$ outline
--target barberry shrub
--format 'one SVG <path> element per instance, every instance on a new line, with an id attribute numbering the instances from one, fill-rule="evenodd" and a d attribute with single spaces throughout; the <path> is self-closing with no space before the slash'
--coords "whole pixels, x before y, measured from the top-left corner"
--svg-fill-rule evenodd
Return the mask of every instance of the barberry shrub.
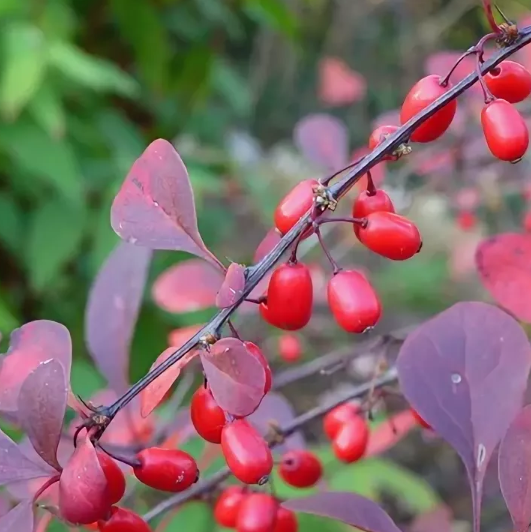
<path id="1" fill-rule="evenodd" d="M 280 201 L 271 224 L 275 225 L 256 249 L 254 265 L 225 264 L 207 248 L 198 230 L 193 193 L 185 164 L 173 146 L 163 139 L 153 141 L 133 165 L 113 203 L 110 223 L 122 241 L 104 264 L 91 289 L 85 316 L 86 346 L 109 387 L 88 400 L 77 396 L 71 385 L 72 343 L 68 329 L 55 321 L 31 321 L 12 333 L 8 352 L 0 359 L 0 414 L 5 422 L 20 429 L 25 437 L 17 442 L 0 430 L 0 485 L 7 487 L 0 501 L 0 532 L 44 532 L 53 520 L 71 529 L 81 528 L 106 532 L 168 530 L 187 512 L 195 512 L 191 520 L 245 532 L 298 532 L 305 513 L 320 516 L 369 532 L 398 532 L 399 528 L 373 498 L 373 488 L 353 490 L 351 476 L 337 489 L 333 469 L 352 475 L 352 467 L 384 467 L 374 459 L 418 426 L 448 443 L 462 460 L 471 491 L 473 532 L 480 532 L 483 489 L 488 466 L 496 456 L 500 488 L 517 532 L 525 532 L 531 523 L 530 455 L 531 407 L 523 405 L 531 366 L 531 345 L 519 321 L 531 322 L 529 258 L 531 254 L 531 237 L 528 232 L 496 234 L 480 242 L 474 255 L 480 281 L 499 306 L 481 302 L 459 302 L 412 329 L 404 338 L 386 333 L 377 342 L 386 364 L 377 364 L 365 382 L 299 415 L 278 389 L 305 377 L 330 372 L 353 354 L 332 352 L 317 360 L 299 363 L 305 345 L 296 333 L 311 323 L 315 302 L 327 304 L 336 329 L 356 336 L 377 326 L 385 309 L 367 271 L 342 267 L 324 241 L 323 224 L 348 224 L 352 241 L 377 256 L 393 261 L 411 261 L 423 248 L 422 234 L 413 221 L 399 213 L 377 174 L 377 163 L 393 164 L 410 155 L 416 144 L 432 143 L 448 131 L 457 115 L 457 97 L 478 82 L 485 101 L 480 119 L 488 151 L 501 161 L 515 163 L 524 157 L 529 142 L 526 122 L 514 105 L 531 94 L 531 73 L 507 57 L 531 41 L 531 27 L 520 30 L 508 21 L 498 26 L 488 0 L 483 3 L 492 31 L 457 61 L 473 58 L 474 70 L 452 85 L 455 64 L 446 76 L 431 74 L 418 81 L 406 96 L 400 114 L 400 124 L 381 124 L 369 135 L 368 150 L 347 161 L 345 128 L 335 118 L 317 114 L 297 124 L 294 139 L 303 152 L 335 173 L 325 179 L 305 179 Z M 196 256 L 160 274 L 151 290 L 158 307 L 176 313 L 214 306 L 219 310 L 208 323 L 174 330 L 147 375 L 132 385 L 129 378 L 130 348 L 155 250 L 182 251 Z M 272 371 L 272 361 L 263 346 L 238 331 L 235 320 L 252 313 L 279 331 L 276 345 L 282 363 L 293 365 L 284 371 Z M 323 280 L 301 257 L 299 243 L 314 236 L 333 271 Z M 401 410 L 376 423 L 372 413 L 377 402 L 387 405 L 388 387 L 397 383 L 404 400 Z M 423 531 L 448 519 L 434 498 L 416 508 Z M 326 445 L 309 446 L 301 429 L 322 416 Z M 347 217 L 333 214 L 342 198 L 356 185 L 360 188 Z M 484 47 L 493 40 L 502 49 L 485 62 Z M 402 476 L 396 490 L 399 494 L 412 478 L 396 467 L 392 474 Z M 395 357 L 387 348 L 401 344 Z M 339 97 L 322 88 L 330 101 Z"/>

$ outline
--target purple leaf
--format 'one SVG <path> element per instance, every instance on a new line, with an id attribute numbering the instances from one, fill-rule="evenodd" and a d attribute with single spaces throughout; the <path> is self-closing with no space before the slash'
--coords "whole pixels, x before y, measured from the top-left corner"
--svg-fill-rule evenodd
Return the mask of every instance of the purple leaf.
<path id="1" fill-rule="evenodd" d="M 34 520 L 33 505 L 31 501 L 23 501 L 12 509 L 6 514 L 0 518 L 0 532 L 33 532 L 34 524 Z"/>
<path id="2" fill-rule="evenodd" d="M 18 445 L 0 430 L 0 486 L 5 485 L 9 483 L 49 476 L 51 472 L 28 459 L 22 452 Z"/>
<path id="3" fill-rule="evenodd" d="M 293 511 L 331 518 L 367 532 L 399 532 L 398 527 L 382 508 L 372 501 L 354 493 L 344 492 L 324 492 L 317 494 L 286 501 L 281 505 Z"/>
<path id="4" fill-rule="evenodd" d="M 269 392 L 263 399 L 259 407 L 248 419 L 259 431 L 264 437 L 270 429 L 271 420 L 277 422 L 280 426 L 284 426 L 290 423 L 295 417 L 295 412 L 293 408 L 286 398 L 280 394 L 275 392 Z M 275 452 L 283 453 L 292 449 L 306 449 L 306 442 L 301 432 L 296 432 L 285 439 L 283 444 L 275 447 Z"/>
<path id="5" fill-rule="evenodd" d="M 208 250 L 199 234 L 193 192 L 186 167 L 174 147 L 167 140 L 157 139 L 151 143 L 133 165 L 114 201 L 111 210 L 111 224 L 115 232 L 125 241 L 152 249 L 179 250 L 193 254 L 210 262 L 217 267 L 224 269 L 218 259 Z"/>
<path id="6" fill-rule="evenodd" d="M 128 386 L 128 369 L 130 346 L 142 300 L 146 280 L 152 256 L 151 250 L 125 243 L 120 243 L 107 259 L 97 276 L 91 288 L 85 314 L 85 337 L 89 352 L 101 372 L 116 391 L 121 392 Z"/>
<path id="7" fill-rule="evenodd" d="M 453 532 L 453 515 L 451 509 L 444 505 L 440 505 L 415 517 L 409 528 L 409 532 Z"/>
<path id="8" fill-rule="evenodd" d="M 514 524 L 516 532 L 526 532 L 531 521 L 531 405 L 527 405 L 520 413 L 512 423 L 504 437 L 500 446 L 498 460 L 499 480 L 502 493 Z"/>
<path id="9" fill-rule="evenodd" d="M 265 378 L 265 371 L 258 359 L 250 353 L 242 342 L 235 338 L 224 338 L 214 344 L 211 348 L 210 352 L 202 351 L 201 356 L 204 371 L 214 398 L 220 407 L 234 416 L 244 417 L 252 413 L 257 408 L 264 396 Z"/>
<path id="10" fill-rule="evenodd" d="M 262 240 L 258 246 L 255 252 L 253 260 L 255 264 L 261 261 L 280 241 L 282 237 L 276 228 L 271 228 L 267 233 Z"/>
<path id="11" fill-rule="evenodd" d="M 1 517 L 8 513 L 10 509 L 10 505 L 7 499 L 4 495 L 5 494 L 0 494 L 0 517 Z"/>
<path id="12" fill-rule="evenodd" d="M 220 308 L 226 308 L 231 306 L 237 302 L 241 298 L 246 281 L 245 274 L 246 269 L 243 265 L 232 263 L 229 267 L 222 285 L 216 297 L 216 306 Z"/>
<path id="13" fill-rule="evenodd" d="M 330 115 L 324 114 L 313 114 L 301 119 L 296 125 L 294 131 L 294 140 L 296 145 L 306 158 L 312 162 L 331 170 L 338 170 L 348 164 L 348 131 L 344 123 L 340 120 Z"/>
<path id="14" fill-rule="evenodd" d="M 531 348 L 524 331 L 513 318 L 495 306 L 477 302 L 463 302 L 455 305 L 422 325 L 407 337 L 400 351 L 397 364 L 401 389 L 407 400 L 426 422 L 458 452 L 466 467 L 473 496 L 474 530 L 478 531 L 484 477 L 487 465 L 495 448 L 520 410 L 531 364 Z"/>
<path id="15" fill-rule="evenodd" d="M 216 296 L 223 282 L 224 274 L 201 259 L 190 259 L 179 263 L 165 270 L 156 280 L 152 289 L 152 295 L 155 302 L 162 309 L 173 313 L 192 312 L 215 306 Z"/>
<path id="16" fill-rule="evenodd" d="M 68 393 L 68 386 L 63 367 L 58 361 L 52 359 L 42 363 L 28 375 L 21 388 L 18 399 L 18 408 L 20 423 L 38 454 L 45 462 L 60 472 L 61 467 L 58 461 L 57 452 L 62 429 L 64 416 L 66 409 Z"/>
<path id="17" fill-rule="evenodd" d="M 26 324 L 14 331 L 11 335 L 10 347 L 5 357 L 0 358 L 0 411 L 12 414 L 16 413 L 19 390 L 27 376 L 42 362 L 51 359 L 55 359 L 63 365 L 65 376 L 69 381 L 70 375 L 72 345 L 69 332 L 67 328 L 56 322 L 45 320 L 38 320 Z"/>

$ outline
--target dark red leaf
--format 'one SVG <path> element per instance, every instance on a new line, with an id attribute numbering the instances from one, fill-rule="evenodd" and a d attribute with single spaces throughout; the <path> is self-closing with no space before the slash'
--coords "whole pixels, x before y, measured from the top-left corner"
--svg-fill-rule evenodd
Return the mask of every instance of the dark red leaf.
<path id="1" fill-rule="evenodd" d="M 153 249 L 180 250 L 196 255 L 223 269 L 217 258 L 208 250 L 199 234 L 193 192 L 186 167 L 174 147 L 167 140 L 157 139 L 151 143 L 133 165 L 114 201 L 111 210 L 111 223 L 114 230 L 124 241 Z"/>
<path id="2" fill-rule="evenodd" d="M 371 431 L 367 448 L 365 452 L 365 457 L 380 455 L 396 445 L 400 441 L 415 427 L 417 426 L 417 422 L 414 417 L 410 409 L 409 409 L 392 416 L 387 420 L 383 422 L 375 429 Z"/>
<path id="3" fill-rule="evenodd" d="M 475 532 L 479 531 L 479 517 L 484 476 L 491 455 L 520 409 L 531 365 L 531 348 L 524 331 L 514 319 L 499 308 L 480 302 L 464 302 L 455 305 L 422 325 L 407 337 L 399 353 L 397 364 L 401 389 L 406 399 L 425 421 L 456 450 L 465 464 L 472 490 Z"/>
<path id="4" fill-rule="evenodd" d="M 527 405 L 519 414 L 510 426 L 501 443 L 498 456 L 498 464 L 500 487 L 517 532 L 526 532 L 531 521 L 531 406 Z"/>
<path id="5" fill-rule="evenodd" d="M 237 302 L 241 298 L 245 284 L 245 266 L 233 262 L 229 267 L 222 285 L 216 297 L 216 306 L 220 308 L 226 308 L 231 306 Z"/>
<path id="6" fill-rule="evenodd" d="M 271 228 L 267 233 L 256 249 L 253 260 L 254 265 L 259 262 L 278 244 L 282 237 L 276 228 Z"/>
<path id="7" fill-rule="evenodd" d="M 179 263 L 169 268 L 160 275 L 155 282 L 152 289 L 152 295 L 155 302 L 162 309 L 172 313 L 192 312 L 215 306 L 217 294 L 223 282 L 224 276 L 220 271 L 204 261 L 199 259 L 191 259 Z"/>
<path id="8" fill-rule="evenodd" d="M 278 393 L 274 392 L 269 392 L 263 399 L 259 407 L 248 419 L 260 432 L 264 437 L 270 430 L 270 425 L 271 421 L 277 422 L 280 426 L 284 426 L 293 421 L 296 415 L 292 406 L 285 397 Z M 302 449 L 306 448 L 306 442 L 301 432 L 296 432 L 286 438 L 283 444 L 275 447 L 275 451 L 281 453 L 291 449 Z"/>
<path id="9" fill-rule="evenodd" d="M 441 505 L 431 510 L 416 516 L 409 528 L 410 532 L 453 532 L 452 512 L 450 508 L 444 505 Z"/>
<path id="10" fill-rule="evenodd" d="M 196 325 L 187 326 L 176 329 L 170 332 L 168 338 L 168 342 L 169 346 L 176 348 L 180 347 L 187 341 L 205 326 L 201 324 Z"/>
<path id="11" fill-rule="evenodd" d="M 484 240 L 478 247 L 476 253 L 476 265 L 481 282 L 496 302 L 516 316 L 517 318 L 526 322 L 531 322 L 531 299 L 521 295 L 531 293 L 531 271 L 529 267 L 531 259 L 531 234 L 506 233 L 493 236 Z"/>
<path id="12" fill-rule="evenodd" d="M 339 170 L 348 163 L 348 131 L 344 123 L 331 115 L 323 114 L 313 114 L 301 119 L 296 125 L 294 131 L 294 140 L 296 145 L 306 158 L 312 162 L 330 170 Z"/>
<path id="13" fill-rule="evenodd" d="M 33 506 L 31 501 L 23 501 L 16 506 L 0 518 L 0 532 L 33 532 L 34 522 Z"/>
<path id="14" fill-rule="evenodd" d="M 319 86 L 318 91 L 320 100 L 324 103 L 331 106 L 343 106 L 363 99 L 366 93 L 367 85 L 364 77 L 360 74 L 352 69 L 341 59 L 334 57 L 324 57 L 319 64 Z"/>
<path id="15" fill-rule="evenodd" d="M 128 370 L 130 347 L 141 304 L 152 255 L 151 250 L 122 242 L 113 251 L 99 272 L 91 288 L 85 315 L 85 336 L 89 352 L 99 369 L 111 386 L 121 393 L 128 385 Z"/>
<path id="16" fill-rule="evenodd" d="M 265 378 L 265 372 L 263 367 L 256 357 L 249 353 L 242 342 L 235 338 L 223 338 L 212 346 L 210 352 L 202 351 L 201 356 L 204 371 L 214 398 L 221 408 L 233 415 L 243 417 L 248 415 L 255 411 L 264 396 Z"/>
<path id="17" fill-rule="evenodd" d="M 110 509 L 111 505 L 107 491 L 107 481 L 98 459 L 95 449 L 89 438 L 79 435 L 77 448 L 62 472 L 59 485 L 59 504 L 61 515 L 66 521 L 75 524 L 89 524 L 103 518 Z"/>
<path id="18" fill-rule="evenodd" d="M 350 525 L 367 532 L 399 532 L 398 527 L 382 508 L 372 501 L 357 494 L 346 492 L 320 492 L 322 493 L 285 501 L 282 506 L 294 511 L 327 517 Z"/>
<path id="19" fill-rule="evenodd" d="M 200 353 L 196 350 L 192 350 L 169 368 L 161 375 L 148 385 L 140 394 L 141 400 L 141 415 L 146 418 L 161 402 L 165 398 L 166 394 L 179 376 L 182 370 L 193 358 Z M 173 346 L 168 348 L 160 354 L 152 365 L 150 371 L 157 367 L 171 356 L 180 346 Z M 189 339 L 187 338 L 182 342 L 184 343 Z"/>
<path id="20" fill-rule="evenodd" d="M 18 410 L 21 426 L 28 436 L 38 455 L 47 463 L 60 472 L 61 467 L 58 461 L 57 452 L 62 430 L 68 395 L 68 385 L 63 367 L 58 361 L 52 359 L 42 363 L 30 373 L 21 387 L 18 399 Z"/>
<path id="21" fill-rule="evenodd" d="M 57 322 L 46 320 L 37 320 L 24 325 L 11 334 L 10 347 L 6 355 L 0 359 L 0 411 L 12 414 L 16 413 L 19 390 L 27 376 L 42 362 L 51 359 L 59 361 L 63 366 L 67 382 L 70 378 L 71 356 L 72 348 L 70 335 L 67 328 Z"/>

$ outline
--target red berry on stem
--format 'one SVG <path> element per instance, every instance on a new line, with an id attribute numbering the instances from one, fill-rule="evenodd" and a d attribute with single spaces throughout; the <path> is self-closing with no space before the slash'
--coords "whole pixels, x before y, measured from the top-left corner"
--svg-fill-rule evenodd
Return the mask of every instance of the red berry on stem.
<path id="1" fill-rule="evenodd" d="M 214 516 L 216 523 L 224 527 L 231 528 L 236 527 L 237 519 L 242 502 L 248 496 L 244 488 L 237 486 L 232 486 L 225 489 L 218 498 L 214 507 Z"/>
<path id="2" fill-rule="evenodd" d="M 306 488 L 314 485 L 320 480 L 323 471 L 321 462 L 312 452 L 304 450 L 293 450 L 285 453 L 282 457 L 279 469 L 279 473 L 282 479 L 289 485 L 300 488 Z"/>
<path id="3" fill-rule="evenodd" d="M 522 101 L 531 94 L 531 73 L 522 65 L 513 61 L 505 60 L 484 76 L 487 87 L 496 98 L 504 99 L 510 103 L 517 103 Z"/>
<path id="4" fill-rule="evenodd" d="M 309 270 L 303 263 L 287 263 L 277 268 L 272 274 L 267 291 L 267 301 L 260 304 L 260 312 L 263 319 L 275 327 L 286 330 L 297 330 L 302 328 L 309 322 L 312 313 L 313 297 L 313 288 L 311 275 Z"/>
<path id="5" fill-rule="evenodd" d="M 223 454 L 229 468 L 237 479 L 247 484 L 254 484 L 263 483 L 271 473 L 273 466 L 273 459 L 271 451 L 267 443 L 254 427 L 243 419 L 238 419 L 223 427 L 221 445 Z"/>
<path id="6" fill-rule="evenodd" d="M 297 335 L 291 334 L 282 334 L 279 339 L 279 353 L 281 357 L 284 361 L 292 363 L 298 361 L 302 354 L 302 346 L 300 340 Z"/>
<path id="7" fill-rule="evenodd" d="M 513 105 L 502 99 L 497 99 L 487 104 L 483 109 L 481 115 L 481 121 L 484 134 L 487 144 L 492 154 L 500 160 L 511 162 L 518 162 L 525 154 L 529 144 L 529 133 L 526 124 L 521 115 Z"/>
<path id="8" fill-rule="evenodd" d="M 301 182 L 297 185 L 281 200 L 276 209 L 274 215 L 274 220 L 275 226 L 282 235 L 286 234 L 300 219 L 310 208 L 313 204 L 314 198 L 313 188 L 319 184 L 317 180 L 313 179 L 308 179 Z M 311 234 L 311 229 L 306 236 Z"/>
<path id="9" fill-rule="evenodd" d="M 342 426 L 355 418 L 359 417 L 360 408 L 357 404 L 349 402 L 350 403 L 344 403 L 336 407 L 326 414 L 323 421 L 323 428 L 325 433 L 329 439 L 334 439 Z"/>
<path id="10" fill-rule="evenodd" d="M 469 211 L 463 210 L 458 213 L 456 221 L 458 225 L 463 231 L 467 231 L 475 227 L 477 223 L 477 219 L 474 213 Z"/>
<path id="11" fill-rule="evenodd" d="M 298 532 L 298 524 L 297 519 L 295 513 L 281 506 L 279 506 L 276 517 L 276 523 L 273 532 Z"/>
<path id="12" fill-rule="evenodd" d="M 140 462 L 139 466 L 133 468 L 135 476 L 144 484 L 158 490 L 172 492 L 180 492 L 185 490 L 197 481 L 199 477 L 199 473 L 197 465 L 193 457 L 183 451 L 175 449 L 167 449 L 152 447 L 141 451 L 136 455 Z"/>
<path id="13" fill-rule="evenodd" d="M 266 379 L 264 389 L 264 393 L 266 394 L 270 391 L 272 384 L 272 372 L 267 359 L 260 348 L 256 344 L 246 341 L 244 344 L 246 348 L 251 354 L 257 358 L 264 368 L 265 374 Z"/>
<path id="14" fill-rule="evenodd" d="M 226 422 L 225 413 L 216 402 L 211 393 L 205 386 L 200 386 L 194 394 L 191 401 L 190 410 L 191 420 L 194 427 L 198 434 L 205 440 L 209 442 L 219 444 L 221 441 L 221 435 L 222 429 Z"/>
<path id="15" fill-rule="evenodd" d="M 436 75 L 430 75 L 418 81 L 412 88 L 406 97 L 403 103 L 400 115 L 401 124 L 405 123 L 422 111 L 436 100 L 445 94 L 451 86 L 450 82 L 446 87 L 440 85 L 441 78 Z M 412 142 L 426 143 L 437 139 L 448 129 L 455 115 L 457 107 L 457 100 L 453 99 L 424 122 L 412 133 L 411 138 Z"/>
<path id="16" fill-rule="evenodd" d="M 364 454 L 368 444 L 369 438 L 369 428 L 365 419 L 360 416 L 358 416 L 347 422 L 340 428 L 332 442 L 332 448 L 335 455 L 338 459 L 346 463 L 351 463 L 360 459 Z"/>
<path id="17" fill-rule="evenodd" d="M 125 477 L 122 471 L 114 459 L 102 451 L 97 450 L 98 459 L 107 481 L 107 488 L 111 504 L 114 504 L 120 501 L 125 493 L 126 485 Z"/>
<path id="18" fill-rule="evenodd" d="M 415 224 L 406 218 L 397 214 L 389 212 L 375 212 L 367 216 L 367 223 L 366 227 L 360 227 L 359 234 L 360 241 L 368 248 L 372 251 L 392 260 L 406 260 L 412 257 L 420 250 L 422 243 L 421 235 Z"/>
<path id="19" fill-rule="evenodd" d="M 100 532 L 152 532 L 152 531 L 148 524 L 137 514 L 127 509 L 116 507 L 111 508 L 111 516 L 108 520 L 99 522 L 99 528 Z"/>
<path id="20" fill-rule="evenodd" d="M 354 202 L 352 210 L 352 216 L 356 218 L 364 218 L 373 213 L 382 211 L 394 213 L 395 211 L 393 203 L 387 193 L 380 189 L 379 189 L 373 194 L 371 194 L 367 191 L 362 191 Z M 359 232 L 360 226 L 357 224 L 353 224 L 353 228 L 356 235 L 359 239 Z"/>
<path id="21" fill-rule="evenodd" d="M 327 291 L 328 303 L 332 314 L 338 325 L 346 331 L 352 333 L 361 333 L 376 325 L 381 315 L 382 309 L 380 301 L 376 292 L 365 276 L 361 272 L 350 270 L 340 271 L 331 278 L 328 284 Z"/>
<path id="22" fill-rule="evenodd" d="M 419 425 L 420 425 L 424 428 L 429 429 L 431 429 L 431 427 L 412 407 L 411 409 L 411 413 L 412 411 L 413 416 Z"/>
<path id="23" fill-rule="evenodd" d="M 371 134 L 369 138 L 369 149 L 373 150 L 380 144 L 390 135 L 396 132 L 399 128 L 398 126 L 390 125 L 382 125 L 375 129 Z M 386 155 L 382 160 L 394 160 L 397 158 L 392 155 Z"/>
<path id="24" fill-rule="evenodd" d="M 252 493 L 247 496 L 242 503 L 238 514 L 236 528 L 237 532 L 274 532 L 278 508 L 278 503 L 271 495 L 264 493 Z"/>

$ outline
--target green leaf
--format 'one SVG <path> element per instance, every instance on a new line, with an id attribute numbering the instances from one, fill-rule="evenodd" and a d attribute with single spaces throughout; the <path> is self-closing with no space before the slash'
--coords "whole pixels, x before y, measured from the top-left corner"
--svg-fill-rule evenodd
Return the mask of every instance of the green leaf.
<path id="1" fill-rule="evenodd" d="M 88 54 L 72 44 L 65 42 L 57 41 L 50 44 L 49 52 L 50 56 L 50 64 L 73 81 L 96 91 L 105 92 L 114 92 L 132 98 L 138 96 L 140 89 L 136 80 L 111 63 L 100 58 Z"/>
<path id="2" fill-rule="evenodd" d="M 42 85 L 28 105 L 28 111 L 32 116 L 37 124 L 52 137 L 58 139 L 64 136 L 65 130 L 65 113 L 61 97 L 52 85 L 46 83 Z"/>
<path id="3" fill-rule="evenodd" d="M 90 397 L 103 388 L 105 384 L 105 381 L 92 364 L 84 359 L 75 359 L 71 369 L 71 375 L 70 380 L 72 389 L 74 392 L 82 397 Z"/>
<path id="4" fill-rule="evenodd" d="M 63 268 L 76 254 L 83 238 L 85 227 L 85 211 L 78 206 L 74 206 L 62 200 L 53 199 L 42 205 L 34 212 L 30 222 L 29 233 L 27 238 L 26 261 L 26 267 L 28 271 L 32 288 L 39 292 L 51 287 Z"/>
<path id="5" fill-rule="evenodd" d="M 238 73 L 236 69 L 221 58 L 217 58 L 213 65 L 212 76 L 212 82 L 221 95 L 239 116 L 244 117 L 249 115 L 252 105 L 252 101 L 247 80 Z"/>
<path id="6" fill-rule="evenodd" d="M 7 333 L 11 333 L 15 329 L 21 325 L 21 321 L 15 314 L 3 297 L 0 293 L 0 331 L 3 337 Z"/>
<path id="7" fill-rule="evenodd" d="M 16 22 L 2 28 L 1 36 L 2 66 L 0 82 L 0 109 L 4 117 L 9 120 L 14 120 L 40 87 L 45 73 L 47 64 L 46 45 L 42 32 L 37 28 L 26 23 Z"/>
<path id="8" fill-rule="evenodd" d="M 0 125 L 0 149 L 8 153 L 15 163 L 23 169 L 51 185 L 65 197 L 77 203 L 83 198 L 82 187 L 82 180 L 76 158 L 70 145 L 64 140 L 54 140 L 35 124 L 28 121 L 19 120 L 15 123 Z"/>
<path id="9" fill-rule="evenodd" d="M 23 215 L 13 197 L 5 193 L 0 193 L 0 240 L 9 250 L 15 254 L 19 252 L 23 244 Z"/>
<path id="10" fill-rule="evenodd" d="M 274 30 L 282 33 L 291 38 L 296 38 L 298 34 L 299 28 L 297 20 L 294 14 L 289 10 L 288 5 L 284 0 L 247 0 L 245 4 L 244 9 L 248 16 L 258 23 L 269 27 Z"/>
<path id="11" fill-rule="evenodd" d="M 164 528 L 164 532 L 180 532 L 183 530 L 189 530 L 195 532 L 211 532 L 214 526 L 213 515 L 210 507 L 205 502 L 189 502 L 182 506 L 176 513 Z"/>

